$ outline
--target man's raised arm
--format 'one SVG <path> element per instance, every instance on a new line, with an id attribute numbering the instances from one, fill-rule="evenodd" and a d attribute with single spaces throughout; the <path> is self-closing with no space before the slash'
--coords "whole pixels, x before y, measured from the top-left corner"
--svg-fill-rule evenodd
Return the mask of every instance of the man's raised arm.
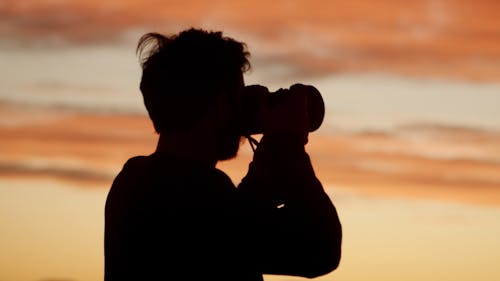
<path id="1" fill-rule="evenodd" d="M 312 278 L 328 273 L 336 269 L 340 261 L 342 232 L 336 209 L 325 192 L 320 182 L 316 177 L 308 155 L 304 148 L 308 136 L 293 134 L 271 134 L 263 137 L 256 151 L 248 173 L 238 187 L 238 192 L 254 206 L 257 214 L 252 219 L 252 238 L 254 248 L 255 262 L 260 265 L 264 274 L 294 275 Z"/>

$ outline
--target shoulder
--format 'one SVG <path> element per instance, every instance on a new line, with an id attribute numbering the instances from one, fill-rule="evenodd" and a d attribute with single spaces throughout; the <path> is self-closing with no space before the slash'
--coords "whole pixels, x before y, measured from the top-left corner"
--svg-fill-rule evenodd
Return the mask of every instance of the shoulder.
<path id="1" fill-rule="evenodd" d="M 113 181 L 111 189 L 117 189 L 118 186 L 127 186 L 136 181 L 135 179 L 144 173 L 142 171 L 147 169 L 148 164 L 149 160 L 149 156 L 136 156 L 127 160 L 120 171 L 116 176 Z"/>
<path id="2" fill-rule="evenodd" d="M 125 170 L 137 168 L 146 166 L 149 161 L 150 156 L 136 156 L 127 160 L 123 166 L 122 171 Z"/>
<path id="3" fill-rule="evenodd" d="M 133 157 L 128 159 L 123 165 L 118 175 L 117 174 L 117 178 L 121 177 L 125 177 L 136 176 L 144 173 L 144 171 L 150 170 L 152 165 L 150 164 L 154 161 L 153 160 L 151 156 L 135 156 Z"/>

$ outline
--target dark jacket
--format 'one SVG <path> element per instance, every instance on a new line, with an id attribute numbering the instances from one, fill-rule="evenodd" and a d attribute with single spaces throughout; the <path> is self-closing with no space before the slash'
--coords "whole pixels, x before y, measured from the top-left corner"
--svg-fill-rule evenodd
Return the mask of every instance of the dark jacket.
<path id="1" fill-rule="evenodd" d="M 341 227 L 336 210 L 315 175 L 302 141 L 292 137 L 264 137 L 258 147 L 246 176 L 236 188 L 228 176 L 218 169 L 197 166 L 168 155 L 155 154 L 130 158 L 112 184 L 106 203 L 105 218 L 105 280 L 216 280 L 253 281 L 262 280 L 262 274 L 273 274 L 315 277 L 331 272 L 339 265 L 341 247 Z"/>

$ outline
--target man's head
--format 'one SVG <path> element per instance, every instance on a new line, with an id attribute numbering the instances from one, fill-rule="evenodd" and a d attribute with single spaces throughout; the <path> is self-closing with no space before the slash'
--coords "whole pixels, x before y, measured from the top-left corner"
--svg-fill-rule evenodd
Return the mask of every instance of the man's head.
<path id="1" fill-rule="evenodd" d="M 239 134 L 236 127 L 237 117 L 238 97 L 243 87 L 243 73 L 249 69 L 248 53 L 245 44 L 223 36 L 221 32 L 211 32 L 198 29 L 190 29 L 171 36 L 166 36 L 155 33 L 148 33 L 140 39 L 137 50 L 141 58 L 141 63 L 143 71 L 140 87 L 146 108 L 157 132 L 165 135 L 189 130 L 206 115 L 218 110 L 216 104 L 222 99 L 232 107 L 228 124 L 220 124 L 219 141 L 220 145 L 226 147 L 236 138 L 239 145 Z M 221 151 L 220 160 L 232 157 L 237 152 Z M 221 148 L 222 151 L 230 148 Z"/>

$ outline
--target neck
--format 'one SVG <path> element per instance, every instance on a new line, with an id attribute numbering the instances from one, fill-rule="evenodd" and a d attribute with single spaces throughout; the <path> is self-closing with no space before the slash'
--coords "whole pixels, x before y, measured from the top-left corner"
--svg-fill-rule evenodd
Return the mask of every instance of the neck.
<path id="1" fill-rule="evenodd" d="M 156 150 L 156 153 L 161 154 L 166 154 L 174 156 L 176 158 L 186 162 L 213 168 L 217 165 L 217 158 L 215 154 L 214 141 L 207 136 L 195 136 L 191 133 L 180 132 L 182 133 L 160 134 L 160 135 Z"/>

